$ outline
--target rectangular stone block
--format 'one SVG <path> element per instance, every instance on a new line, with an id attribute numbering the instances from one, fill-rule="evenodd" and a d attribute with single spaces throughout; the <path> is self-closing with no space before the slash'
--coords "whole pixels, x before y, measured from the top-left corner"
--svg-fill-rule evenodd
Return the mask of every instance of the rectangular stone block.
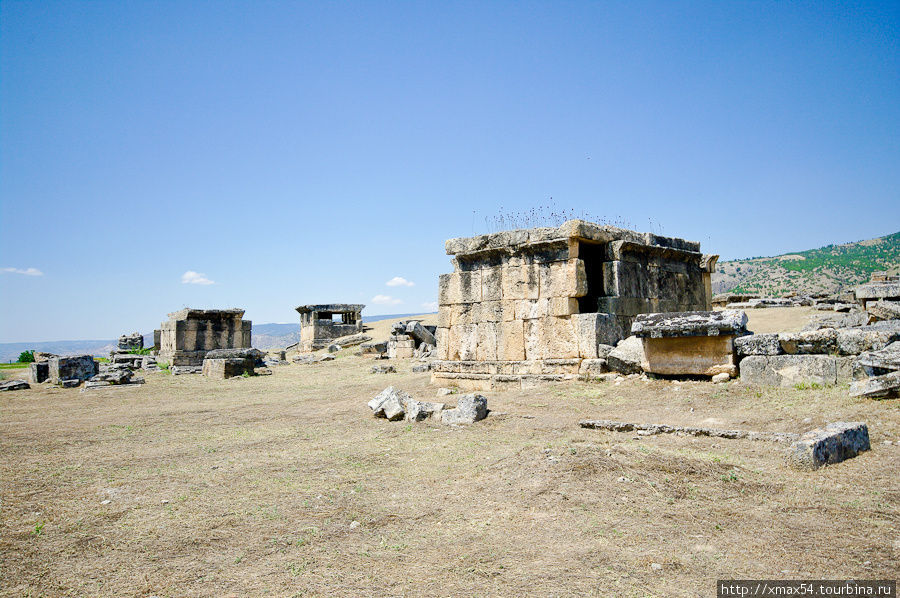
<path id="1" fill-rule="evenodd" d="M 478 302 L 481 301 L 481 270 L 465 271 L 441 275 L 439 279 L 439 304 L 444 305 L 449 305 Z"/>
<path id="2" fill-rule="evenodd" d="M 478 340 L 477 330 L 478 326 L 475 324 L 461 324 L 450 327 L 450 338 L 448 359 L 453 360 L 474 360 L 476 357 L 477 339 Z"/>
<path id="3" fill-rule="evenodd" d="M 449 349 L 448 345 L 449 341 L 449 327 L 439 327 L 436 331 L 435 336 L 437 341 L 436 350 L 436 360 L 447 360 Z"/>
<path id="4" fill-rule="evenodd" d="M 587 278 L 584 263 L 581 259 L 574 259 L 563 262 L 553 262 L 545 266 L 541 266 L 541 283 L 540 294 L 541 298 L 562 297 L 581 297 L 587 295 Z"/>
<path id="5" fill-rule="evenodd" d="M 438 328 L 448 328 L 452 325 L 451 318 L 452 307 L 448 305 L 440 305 L 438 311 L 437 324 Z"/>
<path id="6" fill-rule="evenodd" d="M 585 314 L 575 314 L 570 317 L 578 340 L 579 354 L 582 358 L 598 358 L 598 344 L 615 346 L 617 342 L 623 338 L 623 334 L 616 317 L 610 314 L 600 313 L 589 313 Z"/>
<path id="7" fill-rule="evenodd" d="M 476 349 L 476 359 L 480 361 L 493 361 L 497 359 L 497 353 L 500 328 L 499 323 L 491 322 L 482 322 L 478 324 L 478 337 Z"/>
<path id="8" fill-rule="evenodd" d="M 504 300 L 513 299 L 535 299 L 539 298 L 539 289 L 538 266 L 532 265 L 525 265 L 521 266 L 506 266 L 501 269 L 501 274 L 502 296 Z"/>
<path id="9" fill-rule="evenodd" d="M 255 360 L 251 358 L 223 358 L 219 359 L 203 359 L 202 374 L 208 378 L 217 379 L 225 379 L 238 376 L 253 374 L 255 370 L 254 368 Z"/>
<path id="10" fill-rule="evenodd" d="M 450 307 L 450 326 L 455 326 L 463 324 L 473 324 L 477 323 L 477 315 L 476 311 L 479 307 L 472 304 L 456 304 L 451 306 Z"/>
<path id="11" fill-rule="evenodd" d="M 665 375 L 696 375 L 713 376 L 724 373 L 734 376 L 738 373 L 734 357 L 733 335 L 720 336 L 668 337 L 657 338 L 647 337 L 642 338 L 644 353 L 642 369 L 649 373 Z"/>
<path id="12" fill-rule="evenodd" d="M 741 380 L 745 383 L 772 386 L 791 387 L 800 384 L 836 385 L 840 383 L 849 382 L 854 357 L 839 357 L 827 355 L 796 354 L 798 355 L 757 355 L 745 357 L 739 364 Z"/>
<path id="13" fill-rule="evenodd" d="M 577 298 L 571 297 L 553 297 L 549 299 L 549 311 L 548 315 L 557 317 L 573 315 L 579 313 L 579 303 Z"/>
<path id="14" fill-rule="evenodd" d="M 52 356 L 48 362 L 48 373 L 49 379 L 53 384 L 57 384 L 63 380 L 78 380 L 82 381 L 87 380 L 99 373 L 99 364 L 93 360 L 93 356 L 89 355 L 79 355 L 81 356 L 63 357 Z"/>
<path id="15" fill-rule="evenodd" d="M 549 312 L 549 300 L 544 298 L 539 299 L 527 300 L 517 300 L 515 303 L 515 319 L 520 320 L 526 320 L 546 317 Z"/>
<path id="16" fill-rule="evenodd" d="M 524 337 L 525 359 L 530 360 L 541 360 L 545 358 L 547 348 L 544 344 L 544 334 L 543 329 L 544 319 L 536 319 L 532 320 L 527 320 L 523 322 L 524 328 Z"/>
<path id="17" fill-rule="evenodd" d="M 578 340 L 573 323 L 570 318 L 547 317 L 543 321 L 543 343 L 545 347 L 544 359 L 562 359 L 579 357 L 579 351 Z"/>
<path id="18" fill-rule="evenodd" d="M 856 456 L 862 452 L 870 450 L 870 442 L 866 424 L 862 422 L 836 422 L 827 425 L 824 429 L 816 429 L 806 433 L 788 449 L 786 456 L 789 464 L 798 469 L 805 470 L 814 470 L 824 465 L 835 464 Z"/>
<path id="19" fill-rule="evenodd" d="M 479 313 L 478 322 L 499 322 L 503 320 L 502 301 L 482 301 L 478 306 Z"/>
<path id="20" fill-rule="evenodd" d="M 499 301 L 502 297 L 502 267 L 492 267 L 481 270 L 481 301 Z"/>
<path id="21" fill-rule="evenodd" d="M 516 361 L 525 360 L 524 322 L 516 320 L 511 321 L 504 321 L 500 323 L 498 342 L 497 347 L 498 359 L 508 361 Z"/>

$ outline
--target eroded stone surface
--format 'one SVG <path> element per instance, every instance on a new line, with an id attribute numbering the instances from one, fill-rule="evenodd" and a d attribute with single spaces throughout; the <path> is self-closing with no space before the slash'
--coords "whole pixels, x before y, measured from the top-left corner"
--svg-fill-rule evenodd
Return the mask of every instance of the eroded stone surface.
<path id="1" fill-rule="evenodd" d="M 607 363 L 609 368 L 614 371 L 625 374 L 640 373 L 643 371 L 641 365 L 644 358 L 644 352 L 642 340 L 635 336 L 631 336 L 617 344 L 615 348 L 607 355 Z"/>
<path id="2" fill-rule="evenodd" d="M 799 440 L 790 446 L 787 452 L 787 460 L 795 468 L 805 470 L 814 470 L 824 465 L 838 463 L 856 456 L 860 453 L 870 449 L 870 444 L 867 426 L 862 422 L 836 422 L 827 425 L 824 429 L 817 429 L 803 434 Z"/>
<path id="3" fill-rule="evenodd" d="M 487 416 L 487 400 L 484 396 L 472 393 L 464 395 L 460 397 L 455 408 L 451 409 L 444 409 L 441 413 L 441 419 L 444 424 L 469 424 L 474 423 L 483 419 Z"/>
<path id="4" fill-rule="evenodd" d="M 634 335 L 640 337 L 660 338 L 671 337 L 742 335 L 746 333 L 747 317 L 743 311 L 726 309 L 719 311 L 703 311 L 639 314 L 635 316 L 631 330 Z"/>
<path id="5" fill-rule="evenodd" d="M 739 337 L 734 339 L 734 345 L 737 355 L 741 357 L 752 355 L 778 355 L 783 353 L 779 339 L 778 333 L 771 333 L 769 334 L 753 334 Z"/>
<path id="6" fill-rule="evenodd" d="M 852 376 L 854 358 L 829 355 L 781 355 L 769 356 L 756 355 L 746 357 L 740 361 L 740 376 L 742 381 L 751 384 L 788 387 L 803 384 L 833 385 L 848 382 Z"/>
<path id="7" fill-rule="evenodd" d="M 894 371 L 887 374 L 869 377 L 861 380 L 852 381 L 849 393 L 851 397 L 880 398 L 885 398 L 900 395 L 900 371 Z"/>
<path id="8" fill-rule="evenodd" d="M 30 385 L 24 380 L 17 379 L 15 380 L 8 380 L 0 381 L 0 391 L 9 391 L 29 389 Z"/>

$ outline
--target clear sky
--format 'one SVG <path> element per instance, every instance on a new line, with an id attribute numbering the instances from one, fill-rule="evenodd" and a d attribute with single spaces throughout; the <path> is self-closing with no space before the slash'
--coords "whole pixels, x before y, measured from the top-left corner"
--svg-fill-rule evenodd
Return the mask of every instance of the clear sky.
<path id="1" fill-rule="evenodd" d="M 900 231 L 900 3 L 784 2 L 258 2 L 0 2 L 0 342 L 114 337 L 130 331 L 150 332 L 174 309 L 242 306 L 254 322 L 299 322 L 293 306 L 319 302 L 362 302 L 368 315 L 433 310 L 439 273 L 451 271 L 443 240 L 487 231 L 495 215 L 548 205 L 623 221 L 637 228 L 700 241 L 704 250 L 727 258 L 771 255 Z"/>

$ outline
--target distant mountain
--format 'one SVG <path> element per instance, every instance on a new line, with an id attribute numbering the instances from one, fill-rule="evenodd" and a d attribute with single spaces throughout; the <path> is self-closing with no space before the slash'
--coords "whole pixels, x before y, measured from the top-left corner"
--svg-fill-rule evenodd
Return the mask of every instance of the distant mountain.
<path id="1" fill-rule="evenodd" d="M 90 340 L 34 342 L 0 343 L 0 362 L 14 362 L 23 351 L 33 350 L 61 355 L 91 354 L 97 357 L 108 357 L 109 353 L 117 346 L 118 339 L 111 340 Z M 270 323 L 268 324 L 252 324 L 252 346 L 262 350 L 287 346 L 300 340 L 300 324 L 284 324 Z M 363 322 L 371 322 L 420 314 L 395 314 L 393 315 L 363 316 Z M 153 332 L 144 334 L 144 344 L 149 347 L 153 345 Z"/>
<path id="2" fill-rule="evenodd" d="M 834 245 L 772 257 L 759 257 L 718 263 L 712 278 L 712 292 L 756 293 L 773 297 L 795 292 L 803 294 L 824 293 L 837 293 L 868 281 L 872 272 L 879 271 L 900 272 L 900 232 L 888 236 L 852 243 Z"/>

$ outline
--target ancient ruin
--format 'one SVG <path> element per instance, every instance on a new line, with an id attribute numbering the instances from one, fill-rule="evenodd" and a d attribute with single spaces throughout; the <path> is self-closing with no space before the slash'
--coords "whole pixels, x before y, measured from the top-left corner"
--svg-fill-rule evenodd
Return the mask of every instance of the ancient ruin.
<path id="1" fill-rule="evenodd" d="M 574 220 L 557 227 L 510 231 L 446 241 L 446 252 L 453 257 L 454 272 L 440 276 L 436 360 L 431 381 L 478 389 L 543 379 L 554 380 L 577 376 L 583 359 L 598 359 L 598 344 L 613 345 L 627 334 L 636 315 L 644 313 L 709 310 L 711 306 L 710 277 L 717 257 L 701 254 L 699 243 Z"/>
<path id="2" fill-rule="evenodd" d="M 169 320 L 161 324 L 160 335 L 160 348 L 158 360 L 173 366 L 201 366 L 208 351 L 219 349 L 250 348 L 252 323 L 248 320 L 241 320 L 245 310 L 235 308 L 222 310 L 205 310 L 187 308 L 169 314 Z"/>
<path id="3" fill-rule="evenodd" d="M 365 305 L 359 304 L 318 304 L 299 306 L 295 308 L 301 318 L 301 339 L 299 345 L 299 350 L 304 352 L 318 350 L 326 347 L 335 339 L 346 336 L 360 334 L 363 330 L 363 326 L 361 313 Z"/>

